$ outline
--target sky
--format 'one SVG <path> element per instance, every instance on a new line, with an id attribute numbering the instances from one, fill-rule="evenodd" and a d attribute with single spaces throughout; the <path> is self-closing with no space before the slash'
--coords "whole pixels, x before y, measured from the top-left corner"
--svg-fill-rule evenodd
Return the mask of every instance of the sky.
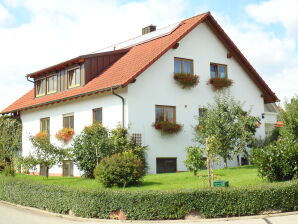
<path id="1" fill-rule="evenodd" d="M 153 24 L 159 28 L 207 11 L 210 11 L 215 18 L 275 93 L 281 101 L 291 98 L 298 92 L 298 0 L 183 0 L 45 0 L 0 0 L 0 111 L 33 88 L 32 84 L 26 80 L 25 75 L 63 61 L 83 54 L 87 54 L 141 34 L 141 28 Z"/>

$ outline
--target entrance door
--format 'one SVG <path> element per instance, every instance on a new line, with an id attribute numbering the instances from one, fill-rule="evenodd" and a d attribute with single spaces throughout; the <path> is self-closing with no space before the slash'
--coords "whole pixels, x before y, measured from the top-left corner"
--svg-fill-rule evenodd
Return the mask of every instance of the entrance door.
<path id="1" fill-rule="evenodd" d="M 159 173 L 169 173 L 176 172 L 177 170 L 177 158 L 156 158 L 156 172 Z"/>
<path id="2" fill-rule="evenodd" d="M 73 162 L 70 160 L 64 160 L 63 163 L 63 176 L 73 176 Z"/>

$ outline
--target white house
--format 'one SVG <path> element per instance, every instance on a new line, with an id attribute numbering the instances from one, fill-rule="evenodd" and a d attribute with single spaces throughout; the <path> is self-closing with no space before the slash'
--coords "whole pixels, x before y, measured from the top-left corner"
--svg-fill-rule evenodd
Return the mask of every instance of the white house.
<path id="1" fill-rule="evenodd" d="M 55 133 L 64 127 L 72 127 L 77 134 L 87 125 L 91 125 L 94 119 L 100 121 L 105 126 L 112 128 L 119 124 L 130 127 L 129 132 L 138 138 L 142 145 L 148 145 L 148 160 L 150 173 L 185 171 L 184 161 L 186 157 L 185 148 L 193 143 L 193 129 L 196 123 L 195 117 L 199 115 L 199 110 L 212 102 L 215 93 L 208 81 L 210 76 L 227 77 L 233 80 L 233 85 L 229 87 L 232 95 L 238 100 L 245 102 L 244 109 L 251 110 L 252 115 L 260 117 L 262 123 L 255 134 L 262 139 L 265 135 L 266 120 L 273 124 L 276 120 L 277 110 L 272 107 L 278 99 L 272 91 L 231 40 L 215 20 L 209 12 L 185 20 L 156 31 L 154 26 L 150 26 L 143 29 L 143 35 L 93 54 L 83 55 L 61 63 L 27 75 L 27 80 L 34 82 L 34 88 L 4 110 L 2 114 L 11 113 L 21 118 L 23 125 L 23 156 L 28 155 L 32 149 L 28 136 L 33 135 L 43 130 L 48 129 L 51 135 L 51 141 L 57 143 Z M 183 124 L 183 130 L 176 135 L 163 136 L 152 125 L 158 117 Z M 194 73 L 200 76 L 200 83 L 193 88 L 184 89 L 179 86 L 173 78 L 174 72 Z M 53 167 L 50 171 L 50 175 L 80 175 L 80 171 L 69 161 L 65 161 L 63 165 Z M 235 165 L 235 161 L 230 161 L 230 165 Z M 271 120 L 266 117 L 273 116 Z"/>

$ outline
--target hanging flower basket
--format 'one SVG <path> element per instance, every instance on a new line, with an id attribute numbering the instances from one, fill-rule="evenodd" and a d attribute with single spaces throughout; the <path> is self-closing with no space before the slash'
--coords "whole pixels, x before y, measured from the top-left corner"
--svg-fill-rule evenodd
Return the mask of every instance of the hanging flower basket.
<path id="1" fill-rule="evenodd" d="M 43 131 L 38 133 L 33 137 L 37 140 L 49 140 L 49 136 L 47 132 L 46 131 Z"/>
<path id="2" fill-rule="evenodd" d="M 229 87 L 233 84 L 233 80 L 226 78 L 221 78 L 215 77 L 217 78 L 210 78 L 208 82 L 210 84 L 214 87 L 213 88 L 215 91 L 224 89 L 225 88 Z"/>
<path id="3" fill-rule="evenodd" d="M 71 128 L 64 128 L 62 129 L 56 133 L 56 138 L 60 141 L 66 143 L 71 140 L 74 134 L 74 130 Z"/>
<path id="4" fill-rule="evenodd" d="M 196 86 L 199 82 L 199 76 L 197 75 L 181 73 L 174 73 L 173 79 L 183 88 L 191 88 Z"/>
<path id="5" fill-rule="evenodd" d="M 158 130 L 163 134 L 175 134 L 181 131 L 182 129 L 182 125 L 172 122 L 164 121 L 158 121 L 153 124 L 153 127 L 157 130 Z"/>

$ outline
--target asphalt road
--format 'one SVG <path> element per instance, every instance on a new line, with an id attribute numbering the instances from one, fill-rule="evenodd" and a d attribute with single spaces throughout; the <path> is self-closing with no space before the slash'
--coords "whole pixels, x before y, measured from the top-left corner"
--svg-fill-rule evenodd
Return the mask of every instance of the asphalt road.
<path id="1" fill-rule="evenodd" d="M 283 214 L 275 216 L 259 217 L 261 216 L 252 217 L 248 217 L 225 219 L 219 219 L 197 220 L 193 221 L 187 220 L 163 221 L 131 221 L 95 220 L 85 219 L 74 217 L 67 217 L 45 212 L 35 209 L 20 207 L 0 202 L 0 224 L 77 224 L 81 223 L 86 224 L 92 224 L 99 223 L 97 224 L 126 223 L 143 224 L 162 223 L 167 224 L 171 223 L 182 224 L 298 224 L 298 212 L 292 213 Z"/>

